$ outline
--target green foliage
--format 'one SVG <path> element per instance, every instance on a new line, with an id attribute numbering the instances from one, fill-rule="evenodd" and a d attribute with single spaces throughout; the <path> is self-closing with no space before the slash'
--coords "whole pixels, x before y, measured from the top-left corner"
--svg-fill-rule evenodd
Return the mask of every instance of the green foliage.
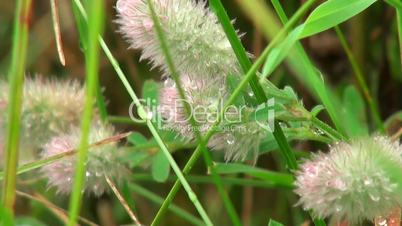
<path id="1" fill-rule="evenodd" d="M 344 109 L 343 110 L 345 123 L 349 125 L 348 127 L 348 133 L 350 137 L 361 137 L 368 136 L 369 132 L 368 128 L 364 102 L 363 99 L 357 89 L 353 86 L 349 86 L 344 89 L 343 95 L 343 101 L 342 105 Z"/>
<path id="2" fill-rule="evenodd" d="M 366 9 L 377 0 L 328 0 L 323 3 L 314 10 L 304 22 L 305 26 L 302 33 L 300 34 L 300 38 L 304 38 L 310 36 L 328 29 L 333 27 L 347 20 Z"/>

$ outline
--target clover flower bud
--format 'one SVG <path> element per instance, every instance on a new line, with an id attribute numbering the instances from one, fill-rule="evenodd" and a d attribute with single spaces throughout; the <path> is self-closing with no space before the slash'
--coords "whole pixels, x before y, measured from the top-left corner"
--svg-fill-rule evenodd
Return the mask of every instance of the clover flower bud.
<path id="1" fill-rule="evenodd" d="M 235 55 L 227 38 L 215 15 L 205 7 L 205 1 L 196 2 L 192 0 L 152 0 L 157 15 L 162 25 L 169 50 L 175 61 L 175 64 L 180 74 L 184 74 L 193 73 L 198 75 L 207 76 L 218 75 L 218 77 L 223 78 L 228 74 L 238 74 L 239 68 Z M 164 59 L 164 55 L 160 46 L 158 38 L 154 30 L 154 24 L 146 0 L 119 0 L 116 5 L 119 29 L 129 43 L 131 48 L 142 49 L 142 54 L 141 59 L 149 59 L 152 63 L 154 67 L 161 67 L 166 75 L 169 71 Z"/>
<path id="2" fill-rule="evenodd" d="M 108 144 L 104 144 L 89 148 L 87 159 L 85 163 L 86 167 L 85 178 L 85 184 L 83 188 L 83 192 L 92 193 L 98 196 L 109 190 L 108 184 L 105 177 L 114 178 L 118 181 L 121 180 L 125 173 L 125 169 L 120 157 L 121 153 L 121 149 L 118 148 L 117 144 L 110 143 Z M 42 167 L 41 171 L 48 180 L 48 187 L 55 187 L 59 193 L 67 194 L 71 192 L 73 179 L 75 174 L 76 155 L 71 155 L 43 167 Z M 51 139 L 44 147 L 42 157 L 46 158 L 73 150 L 76 150 L 80 144 L 80 132 L 79 128 L 73 128 L 71 133 L 58 136 Z M 115 134 L 114 128 L 110 125 L 106 125 L 98 122 L 93 124 L 90 131 L 89 141 L 90 145 L 111 137 Z"/>
<path id="3" fill-rule="evenodd" d="M 313 156 L 312 160 L 308 160 L 301 165 L 300 170 L 296 173 L 297 178 L 295 183 L 297 187 L 295 191 L 300 197 L 298 204 L 303 206 L 306 210 L 311 209 L 314 215 L 322 218 L 331 216 L 338 221 L 345 221 L 352 225 L 358 224 L 364 220 L 373 220 L 378 216 L 386 216 L 394 209 L 401 206 L 400 191 L 396 182 L 390 175 L 389 169 L 387 165 L 391 164 L 399 169 L 402 167 L 402 146 L 397 142 L 392 142 L 389 138 L 378 136 L 371 138 L 365 138 L 356 140 L 349 143 L 339 143 L 331 147 L 328 154 L 321 153 Z"/>

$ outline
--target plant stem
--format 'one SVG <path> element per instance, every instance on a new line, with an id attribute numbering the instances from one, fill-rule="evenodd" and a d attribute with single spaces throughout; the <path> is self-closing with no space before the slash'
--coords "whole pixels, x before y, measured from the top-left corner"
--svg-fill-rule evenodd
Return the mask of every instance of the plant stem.
<path id="1" fill-rule="evenodd" d="M 58 6 L 58 1 L 56 0 L 50 0 L 51 8 L 51 10 L 53 25 L 57 50 L 60 62 L 64 67 L 66 63 L 65 61 L 65 57 L 63 49 L 61 34 L 60 27 L 59 15 Z"/>
<path id="2" fill-rule="evenodd" d="M 159 145 L 161 149 L 164 153 L 170 163 L 173 170 L 176 174 L 178 178 L 178 183 L 183 185 L 183 187 L 187 193 L 189 197 L 190 201 L 191 201 L 198 211 L 201 217 L 204 221 L 206 225 L 213 225 L 211 221 L 203 208 L 196 195 L 191 188 L 191 187 L 185 178 L 183 174 L 173 158 L 169 152 L 166 146 L 158 133 L 156 129 L 150 120 L 147 120 L 147 124 L 151 133 L 154 137 L 154 138 Z"/>
<path id="3" fill-rule="evenodd" d="M 141 226 L 142 225 L 135 214 L 134 213 L 131 209 L 128 204 L 125 200 L 124 198 L 119 191 L 116 186 L 111 180 L 109 177 L 105 176 L 105 178 L 108 184 L 120 202 L 124 208 L 127 212 L 131 219 L 135 222 L 137 226 Z"/>
<path id="4" fill-rule="evenodd" d="M 9 96 L 10 97 L 7 116 L 8 118 L 7 132 L 5 144 L 5 179 L 4 181 L 2 198 L 3 206 L 11 213 L 15 212 L 13 209 L 15 201 L 16 177 L 19 154 L 20 131 L 21 123 L 21 116 L 23 96 L 24 74 L 24 70 L 25 66 L 29 31 L 30 16 L 32 4 L 32 0 L 18 0 L 16 6 L 13 39 L 12 60 L 9 72 L 9 78 L 11 85 Z"/>
<path id="5" fill-rule="evenodd" d="M 293 24 L 297 22 L 298 18 L 291 18 L 292 24 L 286 26 L 276 37 L 263 52 L 261 55 L 248 71 L 238 86 L 233 92 L 226 102 L 223 108 L 224 109 L 235 101 L 236 97 L 241 93 L 248 83 L 256 73 L 258 69 L 264 62 L 270 51 L 285 33 L 285 30 L 289 29 Z M 156 218 L 157 218 L 164 213 L 176 194 L 180 188 L 180 184 L 179 181 L 176 181 L 158 212 Z M 188 174 L 193 166 L 200 156 L 202 151 L 199 145 L 194 152 L 185 166 L 183 170 L 183 174 Z M 285 153 L 291 152 L 289 144 L 286 145 L 287 141 L 282 139 L 285 135 L 280 136 L 281 130 L 277 130 L 275 138 L 279 140 L 276 141 L 284 148 L 283 152 Z M 205 140 L 206 142 L 212 135 L 214 131 L 215 127 L 220 121 L 222 117 L 223 113 L 222 111 L 217 120 L 210 130 L 206 133 Z M 299 18 L 304 14 L 299 12 L 295 14 Z M 288 162 L 288 165 L 294 167 L 294 162 Z M 302 7 L 305 13 L 307 11 L 306 7 Z M 292 156 L 292 154 L 290 153 L 286 156 Z"/>
<path id="6" fill-rule="evenodd" d="M 378 129 L 383 133 L 385 133 L 385 129 L 382 121 L 381 118 L 377 104 L 373 99 L 370 94 L 367 84 L 363 76 L 363 75 L 362 71 L 347 42 L 343 33 L 339 27 L 340 26 L 335 26 L 335 30 L 343 48 L 349 60 L 356 78 L 366 100 L 370 110 L 373 118 L 376 124 Z"/>
<path id="7" fill-rule="evenodd" d="M 31 195 L 27 193 L 20 191 L 17 190 L 16 193 L 19 196 L 35 201 L 45 206 L 55 213 L 56 216 L 59 216 L 58 212 L 63 214 L 63 218 L 62 221 L 65 218 L 67 218 L 67 211 L 61 208 L 50 202 L 40 195 L 38 194 Z M 91 226 L 100 226 L 92 222 L 89 220 L 82 217 L 78 217 L 79 221 L 80 221 L 85 224 Z"/>
<path id="8" fill-rule="evenodd" d="M 200 128 L 198 124 L 192 116 L 191 108 L 188 101 L 179 76 L 174 63 L 172 56 L 171 56 L 163 33 L 159 19 L 156 15 L 153 6 L 152 2 L 148 0 L 148 3 L 155 26 L 156 33 L 157 33 L 166 62 L 173 78 L 176 84 L 177 89 L 180 96 L 183 101 L 182 102 L 185 108 L 186 113 L 190 120 L 190 123 L 193 128 Z M 219 176 L 216 172 L 210 154 L 206 148 L 206 143 L 203 138 L 199 130 L 195 129 L 194 132 L 196 137 L 198 141 L 205 160 L 206 164 L 210 170 L 215 184 L 219 193 L 223 200 L 226 209 L 233 224 L 237 226 L 240 226 L 241 224 L 240 220 L 233 205 L 230 200 L 223 186 Z M 154 218 L 152 225 L 157 225 L 159 221 L 161 215 L 158 215 L 158 217 Z"/>
<path id="9" fill-rule="evenodd" d="M 94 102 L 96 98 L 96 90 L 98 81 L 97 74 L 98 76 L 99 56 L 99 43 L 96 41 L 103 29 L 103 3 L 96 0 L 88 1 L 88 7 L 90 10 L 88 21 L 88 39 L 87 41 L 88 47 L 85 51 L 86 65 L 86 97 L 82 119 L 81 128 L 81 139 L 78 151 L 78 157 L 75 168 L 75 176 L 74 178 L 72 194 L 70 198 L 69 215 L 69 219 L 68 226 L 75 226 L 80 209 L 82 196 L 82 191 L 85 181 L 85 163 L 87 159 L 89 137 L 91 125 L 93 108 L 94 108 Z"/>
<path id="10" fill-rule="evenodd" d="M 110 50 L 100 35 L 99 34 L 98 40 L 102 48 L 115 70 L 133 101 L 137 108 L 139 115 L 142 116 L 148 127 L 161 149 L 167 157 L 171 166 L 177 175 L 179 179 L 179 185 L 181 180 L 183 184 L 189 185 L 188 184 L 181 172 L 179 168 L 167 149 L 166 146 L 161 139 L 155 127 L 149 119 L 147 119 L 147 113 L 128 81 L 126 77 L 120 67 L 117 61 L 114 57 Z M 73 0 L 73 2 L 85 20 L 88 20 L 86 12 L 80 1 L 81 0 Z M 188 193 L 191 200 L 195 203 L 194 196 L 195 194 L 192 192 Z M 199 209 L 202 208 L 198 203 L 197 205 Z M 191 186 L 184 186 L 188 189 Z M 208 217 L 203 214 L 205 218 Z"/>
<path id="11" fill-rule="evenodd" d="M 246 73 L 251 67 L 252 63 L 249 58 L 238 36 L 236 31 L 232 25 L 228 15 L 227 15 L 226 11 L 221 2 L 221 0 L 209 0 L 210 5 L 215 12 L 222 27 L 223 28 L 235 54 L 242 69 L 243 73 Z M 252 88 L 253 92 L 258 100 L 262 100 L 259 102 L 263 103 L 267 101 L 267 98 L 262 88 L 258 82 L 256 74 L 250 81 L 250 87 Z"/>
<path id="12" fill-rule="evenodd" d="M 133 192 L 148 199 L 157 204 L 160 205 L 162 204 L 164 199 L 141 186 L 135 183 L 130 183 L 129 186 Z M 173 204 L 169 207 L 169 211 L 170 210 L 177 215 L 192 224 L 198 226 L 204 226 L 204 225 L 203 221 L 202 221 L 186 211 L 186 210 L 183 209 Z"/>
<path id="13" fill-rule="evenodd" d="M 315 126 L 329 136 L 332 140 L 337 141 L 346 140 L 346 137 L 345 137 L 337 131 L 335 130 L 331 127 L 317 118 L 316 117 L 312 117 L 311 121 Z"/>
<path id="14" fill-rule="evenodd" d="M 331 90 L 326 87 L 322 79 L 318 73 L 316 67 L 312 64 L 303 47 L 298 41 L 295 46 L 295 54 L 288 55 L 289 62 L 292 66 L 296 68 L 303 77 L 302 81 L 304 82 L 313 94 L 315 96 L 322 102 L 325 107 L 335 126 L 342 135 L 346 134 L 345 127 L 341 122 L 342 122 L 340 114 L 338 110 L 335 106 L 335 101 L 331 99 L 336 98 L 332 96 Z M 286 25 L 293 19 L 291 18 L 288 22 L 288 19 L 279 1 L 280 0 L 271 0 L 274 7 L 282 23 Z M 305 5 L 313 1 L 307 1 L 302 7 Z"/>

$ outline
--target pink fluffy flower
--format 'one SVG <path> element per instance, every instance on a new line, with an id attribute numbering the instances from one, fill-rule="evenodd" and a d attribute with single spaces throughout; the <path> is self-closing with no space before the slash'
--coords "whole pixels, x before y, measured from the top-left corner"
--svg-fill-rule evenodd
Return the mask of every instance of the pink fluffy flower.
<path id="1" fill-rule="evenodd" d="M 104 144 L 99 146 L 90 148 L 86 163 L 85 184 L 83 191 L 94 194 L 98 196 L 102 194 L 108 190 L 108 185 L 105 176 L 119 180 L 121 179 L 125 173 L 125 169 L 120 158 L 121 151 L 116 144 Z M 42 167 L 41 171 L 48 180 L 49 187 L 55 187 L 59 193 L 67 194 L 71 192 L 73 179 L 75 174 L 75 166 L 76 156 L 72 155 L 64 158 L 53 163 Z M 73 150 L 78 149 L 80 142 L 80 129 L 74 128 L 71 133 L 58 136 L 50 140 L 44 147 L 42 157 L 46 158 Z M 89 140 L 91 144 L 101 141 L 114 135 L 114 131 L 113 127 L 99 123 L 95 123 L 91 129 Z"/>
<path id="2" fill-rule="evenodd" d="M 229 42 L 222 28 L 219 24 L 215 15 L 206 8 L 204 1 L 182 0 L 152 0 L 157 15 L 161 21 L 167 43 L 172 56 L 174 57 L 175 64 L 180 74 L 195 74 L 203 76 L 211 76 L 216 75 L 221 78 L 230 73 L 236 75 L 239 71 L 239 65 Z M 169 71 L 165 63 L 164 55 L 160 47 L 159 41 L 154 31 L 154 24 L 147 4 L 147 0 L 119 0 L 116 5 L 118 16 L 117 22 L 119 25 L 119 30 L 130 44 L 130 48 L 142 49 L 142 59 L 149 59 L 155 67 L 162 67 L 166 75 Z"/>
<path id="3" fill-rule="evenodd" d="M 392 142 L 388 137 L 376 137 L 355 140 L 349 144 L 343 142 L 335 145 L 330 148 L 330 153 L 326 154 L 321 153 L 315 156 L 301 165 L 300 170 L 296 173 L 297 178 L 295 183 L 297 187 L 295 191 L 300 197 L 299 205 L 302 205 L 306 210 L 311 209 L 314 215 L 322 218 L 331 216 L 340 221 L 344 220 L 354 225 L 365 220 L 373 220 L 378 216 L 386 216 L 394 209 L 402 204 L 398 187 L 397 182 L 390 171 L 389 166 L 393 166 L 393 169 L 402 169 L 402 146 L 397 142 Z"/>

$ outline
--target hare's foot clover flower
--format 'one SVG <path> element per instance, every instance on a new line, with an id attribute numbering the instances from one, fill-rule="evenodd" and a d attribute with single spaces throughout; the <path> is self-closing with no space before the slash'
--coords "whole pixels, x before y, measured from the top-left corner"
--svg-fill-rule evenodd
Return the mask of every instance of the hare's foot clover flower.
<path id="1" fill-rule="evenodd" d="M 23 144 L 24 148 L 28 148 L 37 150 L 53 136 L 65 132 L 73 125 L 78 125 L 82 114 L 85 98 L 85 91 L 83 87 L 78 81 L 70 80 L 61 81 L 53 80 L 42 80 L 38 75 L 33 78 L 26 78 L 23 90 L 23 101 L 21 117 L 22 117 L 22 126 L 21 133 L 23 142 L 27 142 L 27 146 Z M 0 102 L 7 103 L 9 92 L 9 84 L 0 80 Z M 7 113 L 0 110 L 0 111 L 5 118 Z"/>
<path id="2" fill-rule="evenodd" d="M 228 97 L 227 80 L 228 75 L 239 75 L 240 68 L 232 48 L 224 32 L 215 15 L 205 7 L 205 1 L 181 0 L 151 0 L 163 29 L 167 44 L 179 74 L 182 87 L 184 89 L 188 104 L 192 110 L 191 115 L 198 124 L 199 128 L 192 127 L 183 102 L 172 79 L 168 76 L 169 72 L 159 40 L 154 30 L 154 26 L 147 0 L 119 0 L 116 5 L 118 17 L 119 30 L 130 44 L 130 48 L 142 49 L 142 59 L 147 59 L 151 61 L 154 67 L 162 67 L 166 81 L 160 92 L 160 100 L 159 111 L 165 123 L 165 128 L 175 131 L 187 140 L 195 140 L 194 130 L 198 130 L 203 136 L 208 131 L 217 119 L 221 109 Z M 241 125 L 234 126 L 232 130 L 218 131 L 211 139 L 208 145 L 212 149 L 225 151 L 225 160 L 243 160 L 247 157 L 250 150 L 257 153 L 261 137 L 266 131 L 261 128 L 255 129 L 256 123 L 236 122 Z M 226 127 L 226 122 L 222 121 L 219 126 Z M 240 127 L 247 127 L 245 131 L 239 132 Z"/>
<path id="3" fill-rule="evenodd" d="M 183 101 L 178 92 L 174 82 L 170 79 L 166 80 L 160 92 L 160 103 L 158 109 L 163 119 L 165 128 L 170 129 L 175 131 L 187 140 L 195 140 L 194 130 L 198 130 L 201 134 L 205 135 L 206 133 L 218 119 L 218 116 L 222 110 L 227 94 L 225 89 L 221 89 L 215 86 L 215 81 L 211 79 L 197 79 L 186 75 L 181 78 L 181 84 L 185 92 L 187 104 L 190 106 L 190 114 L 199 125 L 199 128 L 192 128 L 189 117 L 186 113 Z M 243 118 L 245 113 L 243 108 L 237 109 L 229 108 L 225 111 L 225 115 L 220 124 L 221 129 L 216 132 L 208 142 L 208 146 L 214 150 L 223 150 L 225 153 L 225 160 L 243 160 L 247 158 L 250 151 L 254 152 L 253 157 L 256 158 L 261 140 L 266 135 L 266 131 L 255 122 L 248 122 Z"/>
<path id="4" fill-rule="evenodd" d="M 165 124 L 166 128 L 171 129 L 179 133 L 183 138 L 194 139 L 194 129 L 198 129 L 203 134 L 209 129 L 216 120 L 222 106 L 223 102 L 226 97 L 226 90 L 216 86 L 216 79 L 202 79 L 199 77 L 187 75 L 183 75 L 181 78 L 181 84 L 185 93 L 186 98 L 185 100 L 181 98 L 173 80 L 169 78 L 166 79 L 163 86 L 160 91 L 160 103 L 158 109 Z M 184 104 L 188 104 L 190 108 L 190 115 L 202 128 L 192 128 L 189 117 L 188 112 L 186 112 Z"/>
<path id="5" fill-rule="evenodd" d="M 107 191 L 109 187 L 105 177 L 114 178 L 118 180 L 122 179 L 126 171 L 120 157 L 122 153 L 117 144 L 113 144 L 103 144 L 89 149 L 88 155 L 86 163 L 85 184 L 83 191 L 94 194 L 98 196 Z M 75 168 L 76 158 L 75 155 L 67 157 L 46 166 L 42 167 L 41 171 L 48 180 L 49 187 L 55 187 L 59 193 L 63 193 L 66 194 L 71 192 Z M 73 128 L 71 133 L 58 136 L 51 139 L 44 147 L 42 157 L 45 158 L 73 150 L 75 150 L 79 147 L 80 141 L 80 132 L 79 128 Z M 112 126 L 99 123 L 94 123 L 91 128 L 89 139 L 89 143 L 92 144 L 103 140 L 112 137 L 115 132 Z"/>
<path id="6" fill-rule="evenodd" d="M 310 160 L 301 165 L 301 169 L 297 173 L 296 188 L 295 192 L 300 196 L 299 204 L 306 209 L 311 209 L 314 215 L 321 217 L 327 217 L 332 216 L 339 221 L 344 220 L 353 225 L 364 220 L 373 220 L 378 216 L 386 216 L 393 210 L 402 205 L 402 201 L 400 197 L 400 191 L 396 182 L 390 175 L 389 165 L 395 166 L 396 169 L 402 169 L 402 146 L 397 142 L 392 142 L 388 137 L 376 137 L 356 140 L 350 143 L 339 143 L 333 146 L 328 154 L 317 154 Z"/>
<path id="7" fill-rule="evenodd" d="M 223 79 L 227 74 L 238 74 L 239 68 L 236 58 L 229 42 L 222 28 L 219 24 L 215 15 L 206 8 L 204 1 L 182 0 L 152 0 L 157 15 L 162 24 L 167 43 L 170 51 L 175 60 L 175 64 L 180 74 L 186 74 L 191 73 L 203 76 L 210 76 L 217 75 Z M 164 56 L 154 29 L 153 21 L 147 4 L 147 0 L 119 0 L 116 5 L 118 16 L 117 23 L 120 25 L 119 30 L 130 44 L 130 48 L 142 49 L 142 59 L 150 59 L 154 67 L 162 67 L 166 76 L 169 72 Z"/>

